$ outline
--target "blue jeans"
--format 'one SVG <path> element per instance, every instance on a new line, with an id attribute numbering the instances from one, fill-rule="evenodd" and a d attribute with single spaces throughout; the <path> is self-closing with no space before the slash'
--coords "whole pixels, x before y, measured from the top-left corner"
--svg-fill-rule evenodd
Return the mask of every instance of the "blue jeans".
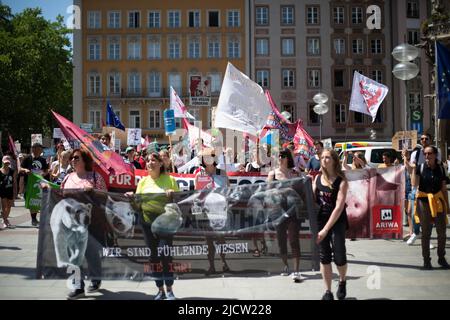
<path id="1" fill-rule="evenodd" d="M 416 223 L 414 218 L 415 212 L 414 207 L 414 203 L 416 195 L 417 189 L 413 188 L 411 192 L 409 194 L 408 199 L 410 204 L 411 210 L 411 217 L 412 221 L 413 229 L 414 234 L 419 235 L 420 233 L 420 223 L 418 224 Z"/>

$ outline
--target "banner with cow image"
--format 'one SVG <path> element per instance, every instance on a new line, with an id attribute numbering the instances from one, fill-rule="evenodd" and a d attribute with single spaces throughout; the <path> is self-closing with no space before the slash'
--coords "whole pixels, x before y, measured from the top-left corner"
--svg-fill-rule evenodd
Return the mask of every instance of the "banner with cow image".
<path id="1" fill-rule="evenodd" d="M 49 190 L 43 192 L 43 196 L 38 246 L 37 278 L 67 278 L 74 266 L 80 266 L 83 274 L 96 273 L 104 279 L 153 279 L 167 265 L 177 279 L 227 275 L 242 276 L 277 274 L 284 268 L 280 256 L 280 249 L 292 254 L 286 232 L 291 223 L 299 230 L 294 239 L 300 243 L 300 270 L 318 269 L 318 252 L 315 243 L 315 208 L 312 197 L 311 180 L 307 177 L 267 183 L 246 184 L 210 190 L 175 192 L 172 203 L 167 203 L 162 214 L 150 214 L 142 209 L 159 203 L 166 195 L 156 194 L 136 195 L 131 198 L 119 193 L 108 193 L 95 190 L 88 191 L 72 190 Z M 261 256 L 254 255 L 255 242 L 261 250 Z M 142 218 L 150 216 L 151 225 Z M 149 232 L 154 236 L 148 237 Z"/>

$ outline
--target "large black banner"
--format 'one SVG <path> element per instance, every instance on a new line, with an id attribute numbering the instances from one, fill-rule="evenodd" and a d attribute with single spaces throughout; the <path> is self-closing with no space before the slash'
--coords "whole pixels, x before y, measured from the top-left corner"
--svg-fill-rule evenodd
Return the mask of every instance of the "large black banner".
<path id="1" fill-rule="evenodd" d="M 315 216 L 316 212 L 312 197 L 311 179 L 305 177 L 290 180 L 197 191 L 174 192 L 173 202 L 163 205 L 163 214 L 150 216 L 151 224 L 143 218 L 143 209 L 159 203 L 165 197 L 160 194 L 147 194 L 128 197 L 123 194 L 97 191 L 61 190 L 47 190 L 43 195 L 38 247 L 37 278 L 67 278 L 76 265 L 82 268 L 83 275 L 95 275 L 104 279 L 152 279 L 166 264 L 176 279 L 221 276 L 255 276 L 279 274 L 283 267 L 280 253 L 287 253 L 289 268 L 293 269 L 292 247 L 296 242 L 300 244 L 300 270 L 318 270 L 318 250 L 313 240 L 316 233 Z M 260 251 L 255 253 L 256 245 Z"/>

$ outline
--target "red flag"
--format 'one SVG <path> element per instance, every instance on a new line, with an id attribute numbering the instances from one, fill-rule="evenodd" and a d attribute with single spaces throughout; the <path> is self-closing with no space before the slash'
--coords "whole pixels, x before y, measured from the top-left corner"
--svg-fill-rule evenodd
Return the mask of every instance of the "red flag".
<path id="1" fill-rule="evenodd" d="M 103 146 L 100 141 L 77 126 L 56 112 L 52 111 L 52 112 L 58 123 L 64 135 L 74 148 L 74 143 L 79 143 L 79 147 L 89 151 L 93 157 L 95 163 L 100 169 L 103 172 L 107 175 L 118 175 L 128 173 L 130 173 L 130 166 L 126 164 L 120 155 L 106 147 Z"/>
<path id="2" fill-rule="evenodd" d="M 16 149 L 14 141 L 10 134 L 8 134 L 8 140 L 9 146 L 9 150 L 15 154 L 17 157 L 19 154 L 19 153 Z"/>
<path id="3" fill-rule="evenodd" d="M 268 101 L 272 108 L 272 112 L 269 114 L 266 125 L 263 129 L 260 135 L 260 138 L 264 137 L 269 129 L 279 129 L 279 137 L 281 141 L 293 141 L 294 136 L 295 136 L 298 125 L 302 125 L 301 119 L 294 123 L 289 122 L 279 111 L 268 90 L 266 90 L 265 94 Z"/>
<path id="4" fill-rule="evenodd" d="M 314 140 L 312 138 L 306 131 L 301 123 L 298 123 L 297 129 L 295 135 L 293 139 L 295 146 L 295 153 L 299 153 L 306 159 L 308 159 L 314 156 L 314 143 L 313 145 Z"/>

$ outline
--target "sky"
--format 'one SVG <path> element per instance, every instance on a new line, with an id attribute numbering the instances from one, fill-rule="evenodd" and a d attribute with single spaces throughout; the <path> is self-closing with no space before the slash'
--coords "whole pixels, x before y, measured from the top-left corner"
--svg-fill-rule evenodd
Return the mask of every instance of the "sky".
<path id="1" fill-rule="evenodd" d="M 68 7 L 73 4 L 73 0 L 0 0 L 4 5 L 8 5 L 11 9 L 13 14 L 20 13 L 26 8 L 30 8 L 41 7 L 44 18 L 51 21 L 55 21 L 58 14 L 62 15 L 64 18 L 64 23 L 67 24 L 67 20 L 71 14 L 66 12 Z M 69 37 L 72 43 L 73 43 L 71 34 Z"/>

